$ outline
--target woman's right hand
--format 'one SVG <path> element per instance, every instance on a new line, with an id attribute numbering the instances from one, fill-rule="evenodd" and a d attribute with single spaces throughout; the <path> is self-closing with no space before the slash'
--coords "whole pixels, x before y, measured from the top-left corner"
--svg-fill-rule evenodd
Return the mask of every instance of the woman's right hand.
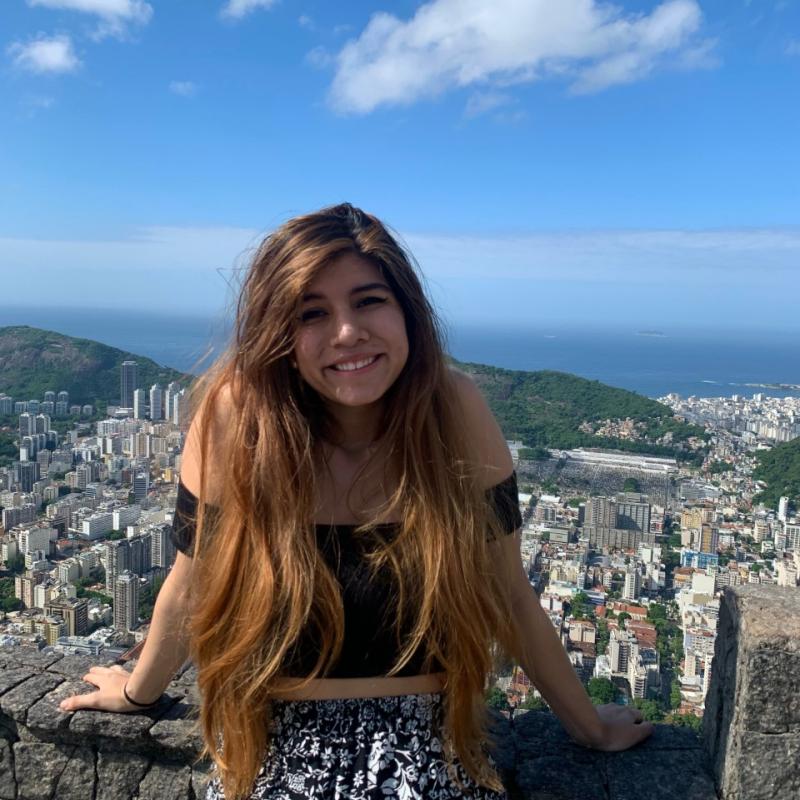
<path id="1" fill-rule="evenodd" d="M 606 704 L 595 707 L 602 724 L 602 735 L 599 741 L 593 742 L 588 746 L 608 752 L 625 750 L 638 744 L 650 736 L 654 730 L 653 723 L 643 720 L 642 711 L 629 706 L 620 706 L 616 704 Z"/>
<path id="2" fill-rule="evenodd" d="M 90 709 L 117 712 L 127 712 L 140 711 L 144 709 L 131 703 L 125 698 L 123 689 L 132 675 L 120 665 L 114 665 L 110 667 L 94 666 L 89 671 L 82 679 L 96 687 L 96 691 L 84 694 L 74 695 L 61 701 L 59 706 L 62 711 L 73 712 L 82 709 Z"/>

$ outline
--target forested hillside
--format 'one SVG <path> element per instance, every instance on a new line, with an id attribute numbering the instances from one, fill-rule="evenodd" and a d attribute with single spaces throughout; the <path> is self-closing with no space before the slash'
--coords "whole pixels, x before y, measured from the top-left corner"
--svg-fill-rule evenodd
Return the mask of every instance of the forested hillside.
<path id="1" fill-rule="evenodd" d="M 670 409 L 658 402 L 632 392 L 569 374 L 553 371 L 518 371 L 471 363 L 456 363 L 459 368 L 471 374 L 485 395 L 507 438 L 521 439 L 528 447 L 574 448 L 582 446 L 611 448 L 676 456 L 680 458 L 695 458 L 685 444 L 692 437 L 705 438 L 704 429 L 677 421 Z M 627 418 L 639 423 L 636 439 L 593 434 L 581 429 L 582 423 L 596 423 Z"/>
<path id="2" fill-rule="evenodd" d="M 770 508 L 777 509 L 780 496 L 787 496 L 794 504 L 795 508 L 800 507 L 800 437 L 791 441 L 779 444 L 767 451 L 763 451 L 757 454 L 758 464 L 752 475 L 755 479 L 766 483 L 766 488 L 754 499 L 758 502 L 762 502 Z"/>
<path id="3" fill-rule="evenodd" d="M 125 360 L 132 359 L 138 363 L 138 383 L 140 388 L 147 388 L 157 382 L 164 384 L 184 377 L 179 371 L 160 365 L 148 358 L 123 351 L 96 341 L 68 336 L 54 332 L 27 326 L 0 327 L 0 391 L 18 400 L 41 399 L 46 390 L 69 392 L 70 402 L 79 404 L 103 402 L 118 403 L 120 388 L 120 365 Z"/>

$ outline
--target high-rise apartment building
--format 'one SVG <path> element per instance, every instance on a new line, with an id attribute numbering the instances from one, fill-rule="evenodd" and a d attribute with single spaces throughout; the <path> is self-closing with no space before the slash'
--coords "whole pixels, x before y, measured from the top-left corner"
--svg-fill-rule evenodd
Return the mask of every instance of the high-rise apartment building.
<path id="1" fill-rule="evenodd" d="M 146 413 L 146 391 L 138 388 L 133 391 L 133 403 L 134 419 L 145 419 Z"/>
<path id="2" fill-rule="evenodd" d="M 65 622 L 68 636 L 84 636 L 88 630 L 88 603 L 87 599 L 60 597 L 50 601 L 45 607 L 46 614 L 59 617 Z"/>
<path id="3" fill-rule="evenodd" d="M 717 553 L 719 547 L 718 543 L 719 539 L 719 533 L 717 527 L 709 523 L 703 523 L 701 527 L 700 546 L 699 550 L 703 553 Z"/>
<path id="4" fill-rule="evenodd" d="M 19 422 L 18 429 L 20 438 L 31 435 L 35 432 L 34 427 L 34 415 L 30 413 L 26 412 L 19 415 Z"/>
<path id="5" fill-rule="evenodd" d="M 151 386 L 149 394 L 150 416 L 150 420 L 157 421 L 164 419 L 163 391 L 161 385 L 157 383 Z"/>
<path id="6" fill-rule="evenodd" d="M 170 526 L 166 525 L 159 525 L 150 530 L 151 542 L 151 561 L 152 567 L 166 568 L 170 567 L 175 558 L 175 549 L 170 536 Z"/>
<path id="7" fill-rule="evenodd" d="M 149 488 L 149 472 L 145 470 L 136 473 L 133 480 L 133 492 L 136 503 L 140 503 L 146 498 Z"/>
<path id="8" fill-rule="evenodd" d="M 134 402 L 134 392 L 137 388 L 138 372 L 137 361 L 127 360 L 122 363 L 120 377 L 121 381 L 120 386 L 120 405 L 124 408 L 133 408 Z"/>
<path id="9" fill-rule="evenodd" d="M 131 572 L 126 571 L 117 576 L 114 591 L 114 628 L 124 631 L 133 631 L 138 625 L 139 578 Z"/>
<path id="10" fill-rule="evenodd" d="M 127 538 L 122 540 L 110 541 L 105 544 L 106 591 L 113 593 L 115 591 L 116 581 L 118 576 L 129 570 L 130 560 L 129 544 Z"/>
<path id="11" fill-rule="evenodd" d="M 164 418 L 171 422 L 174 414 L 174 398 L 181 389 L 181 385 L 177 382 L 173 381 L 168 384 L 165 393 Z"/>
<path id="12" fill-rule="evenodd" d="M 593 547 L 600 549 L 638 549 L 641 544 L 651 545 L 655 543 L 655 534 L 650 532 L 650 504 L 646 502 L 646 497 L 634 494 L 624 493 L 613 498 L 603 497 L 592 497 L 587 501 L 584 522 L 584 531 Z"/>
<path id="13" fill-rule="evenodd" d="M 173 424 L 183 430 L 187 430 L 189 425 L 189 395 L 186 389 L 182 389 L 174 396 L 173 403 L 173 415 L 172 420 Z"/>

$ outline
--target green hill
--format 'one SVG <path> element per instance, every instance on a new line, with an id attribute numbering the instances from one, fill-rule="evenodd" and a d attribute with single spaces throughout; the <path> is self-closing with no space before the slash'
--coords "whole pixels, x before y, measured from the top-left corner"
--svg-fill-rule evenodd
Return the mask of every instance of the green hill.
<path id="1" fill-rule="evenodd" d="M 795 508 L 800 508 L 800 437 L 787 442 L 779 444 L 767 451 L 762 451 L 757 454 L 758 463 L 753 473 L 754 479 L 765 482 L 767 488 L 754 498 L 756 502 L 763 502 L 768 508 L 777 509 L 780 496 L 787 496 L 793 503 Z"/>
<path id="2" fill-rule="evenodd" d="M 702 428 L 677 421 L 669 407 L 641 395 L 569 374 L 553 371 L 519 371 L 469 363 L 457 363 L 459 368 L 471 374 L 485 396 L 507 438 L 520 440 L 530 448 L 560 448 L 591 447 L 612 448 L 696 460 L 698 456 L 686 446 L 689 437 L 707 438 Z M 624 439 L 617 436 L 597 435 L 606 420 L 619 420 L 627 418 L 637 423 L 637 440 Z"/>
<path id="3" fill-rule="evenodd" d="M 19 400 L 42 399 L 45 391 L 69 391 L 70 403 L 119 404 L 120 386 L 120 364 L 126 360 L 135 360 L 138 365 L 138 387 L 147 389 L 154 383 L 165 384 L 174 380 L 186 382 L 187 377 L 176 370 L 158 365 L 153 360 L 108 346 L 96 341 L 68 336 L 54 332 L 26 326 L 0 327 L 0 391 Z"/>
<path id="4" fill-rule="evenodd" d="M 472 375 L 484 393 L 506 436 L 510 439 L 520 439 L 530 448 L 569 448 L 583 446 L 611 448 L 689 458 L 694 455 L 686 446 L 686 440 L 693 436 L 704 437 L 703 429 L 677 421 L 666 406 L 635 393 L 569 374 L 551 371 L 526 372 L 509 370 L 485 365 L 456 362 L 460 368 Z M 0 391 L 19 399 L 42 398 L 45 391 L 68 390 L 71 403 L 116 404 L 119 400 L 121 362 L 129 359 L 137 361 L 140 388 L 177 379 L 186 385 L 191 377 L 159 365 L 150 359 L 96 342 L 25 326 L 0 328 Z M 634 420 L 637 427 L 635 440 L 604 434 L 604 422 L 625 419 Z"/>

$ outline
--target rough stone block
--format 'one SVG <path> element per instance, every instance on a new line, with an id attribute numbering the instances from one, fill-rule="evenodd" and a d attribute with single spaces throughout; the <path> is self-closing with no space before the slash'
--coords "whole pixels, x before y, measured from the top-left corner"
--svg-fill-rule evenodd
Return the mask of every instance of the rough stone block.
<path id="1" fill-rule="evenodd" d="M 49 800 L 54 796 L 54 792 L 59 780 L 71 757 L 75 748 L 71 746 L 39 742 L 20 742 L 14 744 L 14 767 L 18 790 L 18 800 Z"/>
<path id="2" fill-rule="evenodd" d="M 131 800 L 136 797 L 140 782 L 147 772 L 150 762 L 147 758 L 132 754 L 124 753 L 106 753 L 102 752 L 98 754 L 97 767 L 97 780 L 95 800 Z"/>
<path id="3" fill-rule="evenodd" d="M 150 728 L 149 735 L 159 747 L 165 757 L 190 761 L 196 758 L 202 748 L 202 738 L 196 718 L 194 707 L 178 702 L 163 717 Z"/>
<path id="4" fill-rule="evenodd" d="M 612 800 L 606 789 L 606 778 L 602 757 L 575 759 L 575 753 L 569 751 L 559 755 L 538 755 L 534 754 L 521 758 L 517 765 L 516 774 L 516 794 L 525 800 Z"/>
<path id="5" fill-rule="evenodd" d="M 0 670 L 0 695 L 4 694 L 26 680 L 37 674 L 35 670 L 27 667 L 16 667 Z"/>
<path id="6" fill-rule="evenodd" d="M 102 665 L 104 662 L 99 659 L 86 656 L 67 655 L 62 659 L 53 664 L 47 668 L 48 672 L 59 674 L 72 679 L 79 680 L 87 673 L 92 666 Z"/>
<path id="7" fill-rule="evenodd" d="M 746 730 L 767 733 L 786 733 L 800 730 L 800 653 L 790 653 L 776 648 L 760 647 L 749 655 L 742 671 L 743 684 L 741 690 L 743 703 L 739 709 L 740 723 Z M 764 680 L 765 675 L 769 675 L 769 680 Z M 776 698 L 780 698 L 780 702 L 775 702 Z"/>
<path id="8" fill-rule="evenodd" d="M 705 755 L 701 749 L 662 750 L 657 754 L 642 747 L 628 752 L 606 754 L 606 771 L 610 800 L 639 800 L 643 798 L 679 798 L 683 800 L 717 800 L 717 794 L 705 760 Z"/>
<path id="9" fill-rule="evenodd" d="M 34 676 L 4 694 L 0 699 L 0 709 L 18 722 L 25 722 L 28 710 L 36 702 L 63 682 L 63 677 L 45 673 Z"/>
<path id="10" fill-rule="evenodd" d="M 73 752 L 58 780 L 54 797 L 58 800 L 88 800 L 94 796 L 95 772 L 95 754 L 90 748 L 76 747 Z"/>
<path id="11" fill-rule="evenodd" d="M 73 714 L 69 726 L 71 732 L 80 735 L 90 737 L 103 737 L 120 740 L 120 745 L 132 740 L 141 739 L 152 726 L 155 721 L 149 715 L 132 713 L 128 714 L 89 710 L 79 710 Z"/>
<path id="12" fill-rule="evenodd" d="M 16 781 L 14 771 L 14 763 L 12 751 L 10 742 L 5 741 L 0 741 L 0 800 L 14 800 L 16 797 Z"/>
<path id="13" fill-rule="evenodd" d="M 192 768 L 191 779 L 191 785 L 193 790 L 194 796 L 198 800 L 203 800 L 206 796 L 207 786 L 211 778 L 212 774 L 210 765 L 207 764 Z"/>
<path id="14" fill-rule="evenodd" d="M 71 718 L 71 713 L 61 711 L 59 707 L 60 700 L 75 694 L 82 694 L 94 691 L 93 687 L 81 681 L 65 680 L 59 686 L 32 705 L 28 711 L 26 722 L 27 726 L 33 730 L 43 731 L 51 733 L 68 729 Z"/>
<path id="15" fill-rule="evenodd" d="M 9 652 L 9 659 L 20 665 L 27 666 L 40 670 L 44 670 L 63 658 L 63 654 L 52 650 L 36 650 L 24 647 L 18 647 Z"/>
<path id="16" fill-rule="evenodd" d="M 610 800 L 606 788 L 605 763 L 603 754 L 580 747 L 572 743 L 555 716 L 549 713 L 532 711 L 514 719 L 512 724 L 515 760 L 514 782 L 519 796 L 527 800 Z"/>
<path id="17" fill-rule="evenodd" d="M 770 586 L 748 585 L 725 590 L 721 604 L 711 683 L 706 701 L 703 738 L 709 755 L 718 792 L 724 800 L 773 800 L 797 796 L 800 789 L 800 777 L 797 766 L 800 749 L 800 591 Z"/>
<path id="18" fill-rule="evenodd" d="M 188 800 L 191 796 L 191 768 L 187 766 L 164 764 L 154 764 L 141 782 L 137 800 Z"/>

